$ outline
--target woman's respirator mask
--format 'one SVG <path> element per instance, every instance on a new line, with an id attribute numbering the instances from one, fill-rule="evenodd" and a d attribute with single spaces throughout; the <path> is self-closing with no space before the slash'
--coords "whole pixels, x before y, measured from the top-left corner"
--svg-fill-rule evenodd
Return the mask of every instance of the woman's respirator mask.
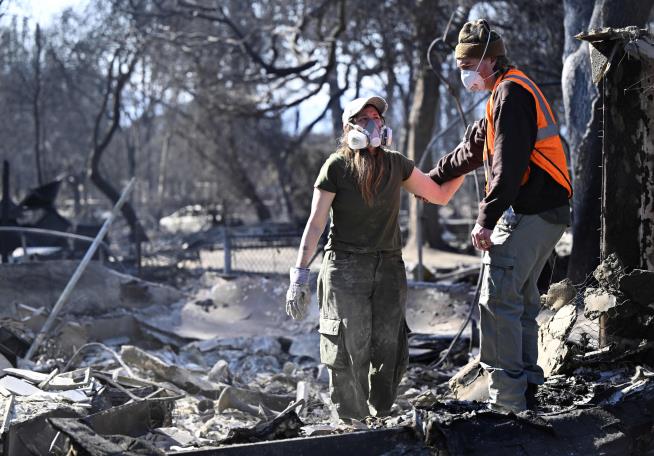
<path id="1" fill-rule="evenodd" d="M 373 120 L 369 120 L 364 128 L 348 122 L 348 123 L 352 128 L 347 135 L 347 146 L 354 150 L 367 148 L 369 146 L 376 148 L 382 146 L 390 146 L 392 142 L 392 129 L 384 125 L 380 129 Z"/>

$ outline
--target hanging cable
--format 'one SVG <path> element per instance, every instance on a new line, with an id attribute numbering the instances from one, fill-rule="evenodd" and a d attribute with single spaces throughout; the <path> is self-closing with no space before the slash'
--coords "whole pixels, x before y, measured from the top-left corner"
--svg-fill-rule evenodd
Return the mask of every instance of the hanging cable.
<path id="1" fill-rule="evenodd" d="M 485 268 L 483 261 L 483 252 L 480 256 L 480 269 L 476 284 L 474 298 L 466 317 L 464 321 L 448 347 L 439 360 L 429 364 L 429 367 L 435 369 L 441 366 L 449 356 L 453 348 L 470 321 L 475 308 L 479 303 L 482 280 L 484 274 Z M 431 54 L 435 46 L 441 44 L 441 48 L 446 45 L 445 38 L 455 13 L 454 12 L 451 17 L 443 37 L 438 37 L 434 39 L 428 48 L 427 55 L 427 60 L 432 71 L 437 77 L 442 84 L 444 84 L 454 101 L 462 123 L 467 127 L 467 120 L 457 93 L 449 82 L 434 66 L 431 58 Z M 475 189 L 477 198 L 479 204 L 482 198 L 478 175 L 475 169 L 474 174 Z M 434 136 L 425 149 L 423 156 L 420 162 L 421 165 L 431 146 L 438 137 L 442 136 L 443 132 L 438 133 L 440 134 Z M 467 112 L 471 112 L 480 102 L 486 99 L 482 98 Z M 449 130 L 449 127 L 444 130 Z"/>

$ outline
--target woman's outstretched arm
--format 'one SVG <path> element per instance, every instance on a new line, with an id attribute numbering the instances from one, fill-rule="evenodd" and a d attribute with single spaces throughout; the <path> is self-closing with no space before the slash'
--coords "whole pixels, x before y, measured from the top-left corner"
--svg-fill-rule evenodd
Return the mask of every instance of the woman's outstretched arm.
<path id="1" fill-rule="evenodd" d="M 432 179 L 417 168 L 415 166 L 409 178 L 403 182 L 403 186 L 406 190 L 431 203 L 442 205 L 447 204 L 456 191 L 457 191 L 463 182 L 464 176 L 455 178 L 440 185 L 435 183 Z"/>

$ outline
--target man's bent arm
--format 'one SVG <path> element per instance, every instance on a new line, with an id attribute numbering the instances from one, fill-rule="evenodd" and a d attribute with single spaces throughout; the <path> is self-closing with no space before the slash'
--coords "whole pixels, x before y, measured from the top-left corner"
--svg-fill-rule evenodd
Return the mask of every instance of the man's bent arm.
<path id="1" fill-rule="evenodd" d="M 464 175 L 474 170 L 483 165 L 483 148 L 486 134 L 485 119 L 482 119 L 473 123 L 467 130 L 463 140 L 453 151 L 441 158 L 435 166 L 428 174 L 436 183 L 440 184 Z"/>

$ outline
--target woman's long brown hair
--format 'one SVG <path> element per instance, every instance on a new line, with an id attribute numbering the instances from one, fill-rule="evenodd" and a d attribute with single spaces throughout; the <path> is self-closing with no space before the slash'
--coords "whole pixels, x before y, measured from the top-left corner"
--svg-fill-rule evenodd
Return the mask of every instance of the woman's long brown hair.
<path id="1" fill-rule="evenodd" d="M 374 199 L 378 191 L 384 176 L 384 151 L 380 146 L 373 155 L 366 149 L 353 150 L 347 144 L 347 133 L 351 127 L 347 127 L 339 142 L 340 145 L 336 152 L 345 158 L 347 170 L 351 172 L 354 177 L 365 203 L 369 206 L 374 205 Z"/>

